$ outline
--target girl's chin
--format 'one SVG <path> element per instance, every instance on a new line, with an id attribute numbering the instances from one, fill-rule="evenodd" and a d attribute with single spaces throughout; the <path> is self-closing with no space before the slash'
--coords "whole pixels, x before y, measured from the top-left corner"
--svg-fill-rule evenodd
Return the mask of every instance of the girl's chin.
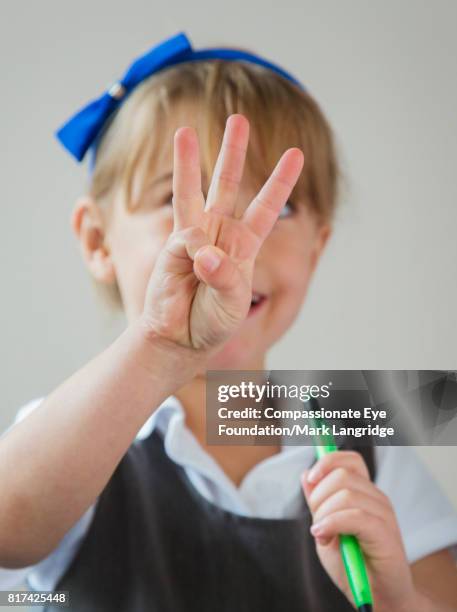
<path id="1" fill-rule="evenodd" d="M 264 362 L 264 355 L 259 355 L 258 349 L 254 352 L 252 349 L 253 345 L 246 344 L 239 335 L 235 335 L 224 344 L 221 349 L 208 360 L 206 370 L 235 370 L 262 369 Z"/>

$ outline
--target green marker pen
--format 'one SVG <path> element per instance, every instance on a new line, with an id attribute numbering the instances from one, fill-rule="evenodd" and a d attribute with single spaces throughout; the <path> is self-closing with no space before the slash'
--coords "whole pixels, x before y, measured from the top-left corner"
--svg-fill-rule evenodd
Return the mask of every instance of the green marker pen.
<path id="1" fill-rule="evenodd" d="M 339 535 L 341 553 L 347 577 L 354 599 L 356 605 L 359 612 L 372 612 L 372 597 L 370 585 L 363 554 L 358 541 L 354 535 L 346 534 Z M 329 434 L 322 434 L 313 436 L 315 449 L 317 460 L 329 453 L 338 451 L 333 435 Z M 320 430 L 326 421 L 319 419 L 310 419 L 312 427 Z"/>

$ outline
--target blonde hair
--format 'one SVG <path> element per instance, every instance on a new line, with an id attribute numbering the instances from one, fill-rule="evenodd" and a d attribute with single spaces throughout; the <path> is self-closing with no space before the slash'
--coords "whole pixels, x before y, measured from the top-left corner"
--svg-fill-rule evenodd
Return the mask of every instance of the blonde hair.
<path id="1" fill-rule="evenodd" d="M 212 60 L 179 64 L 153 75 L 144 81 L 131 93 L 105 129 L 99 144 L 89 190 L 93 198 L 99 202 L 109 199 L 114 190 L 121 188 L 127 205 L 131 209 L 153 171 L 159 155 L 168 118 L 178 103 L 196 104 L 203 118 L 199 132 L 202 169 L 208 178 L 212 176 L 227 117 L 233 113 L 241 113 L 248 118 L 251 128 L 245 170 L 260 186 L 267 178 L 285 149 L 294 146 L 303 150 L 305 158 L 304 168 L 290 198 L 292 202 L 307 200 L 311 209 L 323 220 L 330 221 L 336 208 L 337 194 L 338 170 L 332 131 L 316 101 L 305 91 L 274 72 L 261 66 L 240 62 Z M 133 177 L 139 178 L 140 192 L 133 197 Z"/>

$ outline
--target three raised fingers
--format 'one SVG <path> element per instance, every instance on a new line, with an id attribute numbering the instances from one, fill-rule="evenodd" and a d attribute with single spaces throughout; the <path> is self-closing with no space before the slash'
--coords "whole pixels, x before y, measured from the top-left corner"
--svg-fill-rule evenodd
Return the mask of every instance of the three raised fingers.
<path id="1" fill-rule="evenodd" d="M 201 190 L 201 172 L 198 139 L 195 130 L 190 127 L 182 127 L 175 132 L 174 141 L 173 172 L 173 197 L 174 231 L 200 224 L 202 212 L 212 210 L 229 215 L 233 214 L 244 166 L 249 137 L 249 123 L 243 115 L 235 114 L 228 118 L 221 148 L 216 164 L 210 187 L 206 204 Z M 269 178 L 244 213 L 242 219 L 262 243 L 270 232 L 295 185 L 303 167 L 304 159 L 302 151 L 295 147 L 287 150 L 281 157 Z"/>

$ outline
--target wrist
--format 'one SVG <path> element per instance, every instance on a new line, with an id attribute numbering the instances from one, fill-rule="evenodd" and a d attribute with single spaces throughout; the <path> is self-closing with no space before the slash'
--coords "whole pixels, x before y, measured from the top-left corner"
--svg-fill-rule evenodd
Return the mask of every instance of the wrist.
<path id="1" fill-rule="evenodd" d="M 397 612 L 441 612 L 442 609 L 445 612 L 446 608 L 437 607 L 436 603 L 434 602 L 424 593 L 415 588 L 411 596 L 411 598 L 400 607 Z"/>
<path id="2" fill-rule="evenodd" d="M 125 332 L 129 338 L 137 363 L 154 382 L 158 382 L 162 384 L 166 381 L 170 381 L 170 393 L 189 381 L 204 367 L 207 360 L 206 353 L 176 343 L 157 333 L 144 318 L 140 317 L 129 325 Z"/>

